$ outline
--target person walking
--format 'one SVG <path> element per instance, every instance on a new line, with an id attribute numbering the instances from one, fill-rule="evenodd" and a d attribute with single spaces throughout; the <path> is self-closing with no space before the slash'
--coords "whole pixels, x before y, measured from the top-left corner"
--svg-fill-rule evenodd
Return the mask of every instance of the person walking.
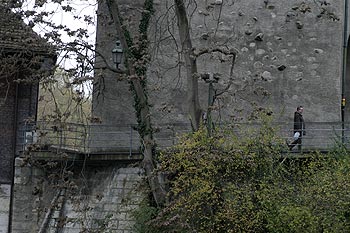
<path id="1" fill-rule="evenodd" d="M 292 143 L 288 144 L 289 149 L 291 150 L 297 145 L 298 145 L 298 149 L 301 150 L 302 136 L 305 135 L 305 124 L 302 113 L 303 113 L 303 106 L 299 106 L 298 105 L 297 110 L 294 114 L 294 133 L 293 137 L 294 141 Z"/>

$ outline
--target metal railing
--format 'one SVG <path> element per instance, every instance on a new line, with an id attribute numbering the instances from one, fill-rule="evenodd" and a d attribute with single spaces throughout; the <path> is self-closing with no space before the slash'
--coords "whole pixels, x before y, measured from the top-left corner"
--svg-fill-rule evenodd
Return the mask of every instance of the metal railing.
<path id="1" fill-rule="evenodd" d="M 72 123 L 50 122 L 39 121 L 37 122 L 29 122 L 25 123 L 20 127 L 17 147 L 22 151 L 28 150 L 43 151 L 64 151 L 88 154 L 123 153 L 131 155 L 135 153 L 139 153 L 142 146 L 142 142 L 139 135 L 136 125 L 112 125 L 92 124 L 88 125 Z M 178 135 L 189 131 L 189 124 L 173 124 L 159 126 L 155 128 L 154 138 L 158 146 L 162 148 L 174 145 L 178 139 Z"/>
<path id="2" fill-rule="evenodd" d="M 87 125 L 71 123 L 36 122 L 24 124 L 20 131 L 19 143 L 22 151 L 27 150 L 39 150 L 43 151 L 47 150 L 68 151 L 88 154 L 111 153 L 127 153 L 130 155 L 140 152 L 142 142 L 136 129 L 136 125 L 109 125 L 95 124 Z M 306 122 L 306 134 L 302 139 L 302 148 L 305 150 L 328 150 L 339 144 L 348 147 L 350 139 L 350 123 L 343 124 L 340 122 Z M 169 147 L 175 144 L 181 135 L 192 130 L 189 124 L 168 124 L 155 127 L 154 137 L 158 147 L 163 148 Z M 233 123 L 216 125 L 214 130 L 228 130 L 240 137 L 261 127 L 260 123 Z M 293 123 L 275 122 L 270 125 L 274 128 L 278 136 L 288 141 L 292 142 L 293 132 Z"/>
<path id="3" fill-rule="evenodd" d="M 306 122 L 306 128 L 302 134 L 302 140 L 301 149 L 305 151 L 314 150 L 323 150 L 327 151 L 332 149 L 337 146 L 341 145 L 347 148 L 350 148 L 350 123 L 334 122 Z M 293 138 L 294 132 L 293 128 L 294 124 L 293 122 L 273 122 L 271 125 L 274 129 L 277 135 L 286 142 L 290 143 L 295 140 Z M 262 124 L 256 123 L 239 123 L 235 124 L 231 124 L 232 129 L 237 135 L 241 135 L 248 134 L 255 130 L 260 128 Z M 297 146 L 293 149 L 296 150 Z"/>
<path id="4" fill-rule="evenodd" d="M 69 123 L 55 122 L 51 122 L 40 121 L 36 122 L 27 122 L 22 125 L 20 125 L 18 141 L 22 151 L 27 150 L 45 151 L 46 150 L 61 150 L 65 149 L 73 151 L 81 152 L 85 153 L 87 149 L 86 141 L 88 138 L 88 127 L 82 124 Z"/>

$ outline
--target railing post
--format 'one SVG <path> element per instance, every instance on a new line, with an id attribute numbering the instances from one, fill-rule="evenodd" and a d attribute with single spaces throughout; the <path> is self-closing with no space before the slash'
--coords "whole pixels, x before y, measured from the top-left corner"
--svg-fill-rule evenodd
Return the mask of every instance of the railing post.
<path id="1" fill-rule="evenodd" d="M 133 139 L 132 141 L 133 135 L 133 128 L 131 124 L 130 126 L 130 139 L 129 154 L 129 158 L 133 157 L 132 156 L 132 149 Z"/>
<path id="2" fill-rule="evenodd" d="M 342 121 L 342 130 L 341 128 L 342 134 L 342 145 L 344 148 L 345 144 L 345 128 L 344 121 Z"/>

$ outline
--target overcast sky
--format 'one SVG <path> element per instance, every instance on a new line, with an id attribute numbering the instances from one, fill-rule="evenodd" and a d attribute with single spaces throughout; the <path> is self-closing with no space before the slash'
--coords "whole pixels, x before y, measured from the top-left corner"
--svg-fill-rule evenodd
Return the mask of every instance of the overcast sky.
<path id="1" fill-rule="evenodd" d="M 96 35 L 95 36 L 96 29 L 95 25 L 88 24 L 83 20 L 85 15 L 92 17 L 94 22 L 96 22 L 96 15 L 97 5 L 96 0 L 67 0 L 62 2 L 62 5 L 68 5 L 73 8 L 72 12 L 66 12 L 62 10 L 60 6 L 56 3 L 48 3 L 37 9 L 44 11 L 54 11 L 55 13 L 49 16 L 48 20 L 57 24 L 62 24 L 68 26 L 70 29 L 75 30 L 81 28 L 87 29 L 89 36 L 87 39 L 90 44 L 94 44 Z M 50 32 L 49 28 L 39 24 L 34 27 L 33 30 L 42 35 L 45 33 Z M 25 0 L 23 5 L 23 9 L 33 9 L 36 2 L 41 2 L 37 0 Z M 61 39 L 65 42 L 73 41 L 75 38 L 69 37 L 63 30 Z M 69 63 L 74 63 L 74 61 L 65 61 L 62 65 L 66 67 L 73 65 Z M 81 20 L 74 18 L 74 16 L 82 16 Z"/>

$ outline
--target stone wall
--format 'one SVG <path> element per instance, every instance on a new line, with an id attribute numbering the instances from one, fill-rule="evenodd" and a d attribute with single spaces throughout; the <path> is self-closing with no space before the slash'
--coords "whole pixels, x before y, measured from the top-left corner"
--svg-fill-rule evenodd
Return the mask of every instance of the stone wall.
<path id="1" fill-rule="evenodd" d="M 237 57 L 233 69 L 230 58 L 218 53 L 201 56 L 198 60 L 198 73 L 221 73 L 219 83 L 213 87 L 220 92 L 230 85 L 226 92 L 215 101 L 214 118 L 215 122 L 230 122 L 247 118 L 254 108 L 262 107 L 271 109 L 276 121 L 292 122 L 295 109 L 299 104 L 304 106 L 304 117 L 306 121 L 322 122 L 341 121 L 340 115 L 344 13 L 344 1 L 333 1 L 321 6 L 319 1 L 303 1 L 275 0 L 263 1 L 251 0 L 221 1 L 207 0 L 188 5 L 193 45 L 197 50 L 218 47 L 237 51 Z M 179 49 L 175 46 L 179 44 L 176 17 L 172 8 L 172 1 L 155 1 L 155 13 L 149 35 L 151 42 L 150 50 L 152 57 L 148 75 L 148 86 L 152 108 L 153 123 L 161 125 L 167 123 L 189 123 L 186 100 L 186 85 L 185 70 L 182 63 L 177 61 Z M 134 112 L 132 106 L 132 96 L 128 89 L 126 81 L 121 78 L 100 68 L 104 66 L 101 58 L 97 58 L 96 63 L 97 71 L 96 82 L 94 87 L 93 114 L 107 124 L 135 123 Z M 108 17 L 106 6 L 102 3 L 99 7 L 97 38 L 97 48 L 112 66 L 111 54 L 117 35 Z M 139 2 L 121 1 L 120 6 L 128 25 L 132 25 L 133 16 L 138 14 L 136 8 L 141 6 Z M 205 111 L 208 105 L 208 85 L 200 80 L 199 87 L 201 106 Z"/>
<path id="2" fill-rule="evenodd" d="M 51 233 L 58 229 L 63 233 L 82 232 L 83 229 L 90 230 L 106 227 L 109 231 L 123 233 L 132 232 L 133 221 L 132 214 L 132 210 L 137 208 L 139 203 L 146 195 L 147 191 L 143 184 L 143 170 L 137 167 L 130 167 L 126 164 L 110 163 L 106 165 L 91 166 L 81 167 L 75 170 L 76 175 L 71 184 L 75 186 L 73 192 L 66 190 L 62 190 L 49 184 L 48 180 L 49 174 L 41 169 L 36 168 L 26 165 L 22 159 L 16 159 L 16 167 L 14 193 L 13 221 L 12 228 L 13 232 L 37 232 L 44 225 L 46 224 Z M 76 169 L 80 165 L 75 165 Z"/>
<path id="3" fill-rule="evenodd" d="M 8 184 L 0 184 L 0 233 L 8 233 L 9 216 L 10 202 L 11 190 L 11 186 Z"/>

